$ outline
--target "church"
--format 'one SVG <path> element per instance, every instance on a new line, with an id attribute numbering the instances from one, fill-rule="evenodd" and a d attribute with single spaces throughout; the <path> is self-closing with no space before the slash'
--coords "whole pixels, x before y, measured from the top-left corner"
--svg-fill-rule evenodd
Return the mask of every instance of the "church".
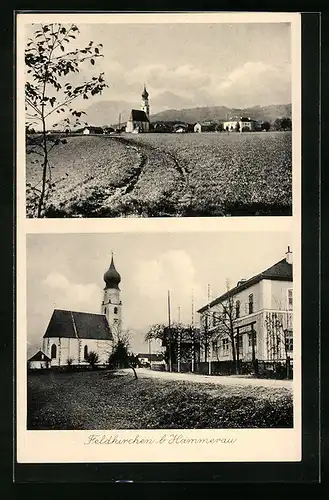
<path id="1" fill-rule="evenodd" d="M 58 309 L 54 310 L 43 338 L 43 344 L 42 353 L 51 360 L 50 366 L 66 366 L 69 358 L 72 365 L 87 365 L 88 354 L 92 351 L 97 352 L 99 359 L 97 364 L 102 365 L 107 363 L 112 350 L 115 339 L 121 331 L 122 313 L 122 305 L 119 285 L 121 281 L 121 277 L 115 267 L 112 253 L 110 265 L 103 278 L 105 283 L 103 298 L 99 314 Z"/>
<path id="2" fill-rule="evenodd" d="M 131 133 L 149 132 L 150 126 L 150 112 L 149 99 L 149 95 L 144 84 L 144 89 L 142 95 L 142 102 L 140 110 L 132 109 L 129 116 L 126 126 L 126 132 Z"/>

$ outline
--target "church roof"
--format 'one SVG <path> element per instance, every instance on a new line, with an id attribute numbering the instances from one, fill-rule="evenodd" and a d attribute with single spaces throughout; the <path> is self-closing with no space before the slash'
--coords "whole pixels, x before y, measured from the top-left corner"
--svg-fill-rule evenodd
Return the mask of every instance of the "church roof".
<path id="1" fill-rule="evenodd" d="M 282 260 L 278 262 L 262 272 L 245 281 L 237 283 L 238 285 L 212 301 L 208 304 L 200 308 L 197 312 L 200 313 L 204 312 L 208 307 L 211 307 L 224 301 L 231 296 L 233 296 L 237 293 L 248 288 L 264 279 L 278 281 L 286 281 L 293 282 L 293 273 L 292 264 L 289 264 L 286 259 L 282 259 Z"/>
<path id="2" fill-rule="evenodd" d="M 51 357 L 50 359 L 43 351 L 39 350 L 38 352 L 33 355 L 33 356 L 28 359 L 28 361 L 51 361 Z"/>
<path id="3" fill-rule="evenodd" d="M 102 314 L 98 314 L 72 311 L 67 310 L 55 309 L 53 313 L 43 338 L 52 337 L 85 339 L 106 340 L 113 340 L 113 338 L 106 316 Z"/>
<path id="4" fill-rule="evenodd" d="M 146 114 L 145 111 L 141 110 L 132 109 L 131 112 L 129 119 L 129 121 L 134 121 L 149 122 L 149 119 Z"/>

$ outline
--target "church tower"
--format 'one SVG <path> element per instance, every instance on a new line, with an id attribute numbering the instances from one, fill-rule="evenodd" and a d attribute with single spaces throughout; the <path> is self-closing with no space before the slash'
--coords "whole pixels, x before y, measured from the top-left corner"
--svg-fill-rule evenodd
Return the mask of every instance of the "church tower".
<path id="1" fill-rule="evenodd" d="M 120 297 L 120 291 L 119 284 L 121 281 L 121 276 L 117 271 L 114 264 L 113 253 L 112 253 L 110 266 L 108 270 L 105 272 L 104 277 L 105 284 L 103 300 L 101 307 L 101 313 L 105 315 L 107 318 L 109 325 L 114 336 L 121 332 L 122 324 L 122 303 Z"/>
<path id="2" fill-rule="evenodd" d="M 149 118 L 150 114 L 149 97 L 149 96 L 144 83 L 144 89 L 142 95 L 142 110 L 144 111 L 148 118 Z"/>

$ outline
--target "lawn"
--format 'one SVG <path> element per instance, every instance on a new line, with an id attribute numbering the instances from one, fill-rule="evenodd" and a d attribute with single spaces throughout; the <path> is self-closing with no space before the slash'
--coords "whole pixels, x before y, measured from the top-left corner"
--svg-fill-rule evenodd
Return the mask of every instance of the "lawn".
<path id="1" fill-rule="evenodd" d="M 160 429 L 171 428 L 175 429 L 194 428 L 287 428 L 293 426 L 293 411 L 292 394 L 289 389 L 248 386 L 226 386 L 178 381 L 161 380 L 141 377 L 135 380 L 132 374 L 104 370 L 69 373 L 62 372 L 28 373 L 28 387 L 27 391 L 28 409 L 27 426 L 28 430 L 46 429 L 63 430 L 104 429 Z"/>
<path id="2" fill-rule="evenodd" d="M 291 215 L 292 197 L 292 153 L 291 132 L 269 132 L 247 133 L 168 134 L 123 134 L 119 137 L 111 136 L 73 136 L 67 138 L 67 144 L 56 145 L 49 155 L 55 187 L 48 201 L 47 217 L 138 217 L 273 215 Z M 27 154 L 27 183 L 35 186 L 41 182 L 40 151 Z M 28 216 L 33 217 L 33 209 L 28 197 Z"/>

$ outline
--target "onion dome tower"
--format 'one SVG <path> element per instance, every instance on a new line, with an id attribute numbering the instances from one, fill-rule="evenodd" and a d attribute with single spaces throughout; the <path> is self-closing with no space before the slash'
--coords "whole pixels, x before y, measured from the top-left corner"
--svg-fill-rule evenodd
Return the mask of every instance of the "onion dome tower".
<path id="1" fill-rule="evenodd" d="M 147 92 L 145 84 L 144 83 L 144 87 L 142 95 L 142 105 L 141 107 L 149 119 L 150 112 L 149 97 L 149 93 Z"/>
<path id="2" fill-rule="evenodd" d="M 120 297 L 120 290 L 119 285 L 121 281 L 121 277 L 119 273 L 116 269 L 114 263 L 113 252 L 111 256 L 111 261 L 110 265 L 108 269 L 104 274 L 103 278 L 105 283 L 103 299 L 101 307 L 101 313 L 106 316 L 113 335 L 120 333 L 121 329 L 122 315 L 122 303 Z"/>

